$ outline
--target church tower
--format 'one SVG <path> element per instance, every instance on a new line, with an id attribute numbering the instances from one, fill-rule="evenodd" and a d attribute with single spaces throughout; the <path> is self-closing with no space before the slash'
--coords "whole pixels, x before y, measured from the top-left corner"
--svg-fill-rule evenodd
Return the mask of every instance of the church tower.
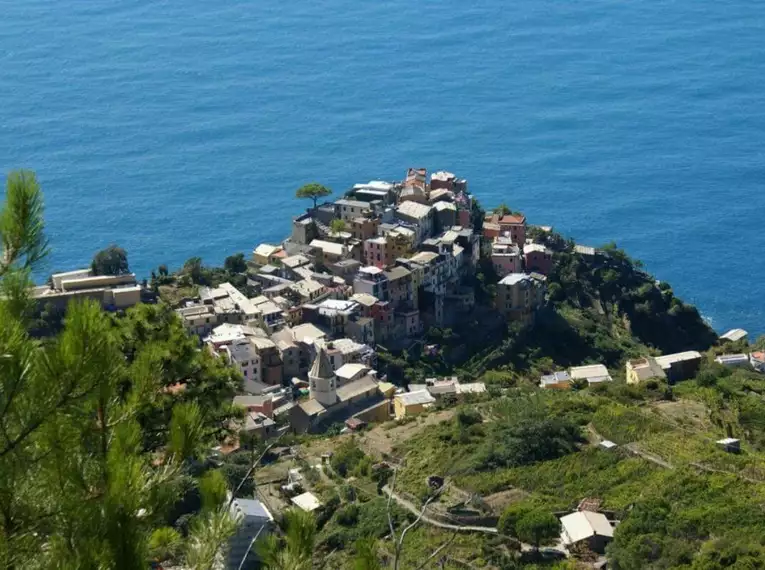
<path id="1" fill-rule="evenodd" d="M 313 398 L 326 407 L 332 406 L 337 403 L 336 382 L 336 377 L 324 348 L 320 346 L 317 351 L 317 355 L 311 368 L 308 375 L 310 386 L 309 390 L 310 398 Z"/>

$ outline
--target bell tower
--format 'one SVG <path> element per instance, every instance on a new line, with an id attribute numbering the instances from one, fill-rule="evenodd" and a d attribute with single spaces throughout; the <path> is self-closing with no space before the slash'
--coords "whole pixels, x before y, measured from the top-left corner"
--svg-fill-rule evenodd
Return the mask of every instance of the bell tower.
<path id="1" fill-rule="evenodd" d="M 324 406 L 332 406 L 337 402 L 336 383 L 336 376 L 324 348 L 319 346 L 316 357 L 308 375 L 310 386 L 309 391 L 310 397 L 316 400 Z"/>

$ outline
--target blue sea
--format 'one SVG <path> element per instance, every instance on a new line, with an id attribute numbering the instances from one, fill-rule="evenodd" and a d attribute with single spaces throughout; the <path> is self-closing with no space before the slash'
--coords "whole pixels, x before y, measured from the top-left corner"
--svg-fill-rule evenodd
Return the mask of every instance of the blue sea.
<path id="1" fill-rule="evenodd" d="M 702 311 L 718 331 L 740 326 L 754 333 L 765 333 L 765 4 L 748 0 L 590 0 L 582 3 L 541 0 L 432 0 L 253 2 L 230 0 L 0 0 L 0 165 L 4 172 L 19 167 L 35 169 L 45 190 L 48 228 L 55 248 L 44 273 L 87 265 L 95 251 L 113 242 L 127 248 L 132 269 L 144 275 L 163 262 L 175 267 L 195 254 L 214 265 L 234 251 L 250 251 L 258 242 L 282 239 L 290 230 L 290 219 L 307 205 L 292 198 L 296 186 L 316 179 L 341 193 L 354 183 L 377 179 L 401 179 L 409 165 L 450 170 L 469 179 L 470 189 L 488 207 L 502 201 L 526 213 L 531 223 L 550 225 L 585 244 L 598 245 L 613 240 Z"/>

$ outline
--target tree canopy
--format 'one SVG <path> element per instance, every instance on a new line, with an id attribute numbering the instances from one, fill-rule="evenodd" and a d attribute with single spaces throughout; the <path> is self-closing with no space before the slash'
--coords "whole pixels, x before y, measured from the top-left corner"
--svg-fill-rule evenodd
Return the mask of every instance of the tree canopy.
<path id="1" fill-rule="evenodd" d="M 35 173 L 24 170 L 19 170 L 10 172 L 7 178 L 5 203 L 0 215 L 0 238 L 3 248 L 0 260 L 0 276 L 4 275 L 15 266 L 21 269 L 31 269 L 46 257 L 49 251 L 48 242 L 44 229 L 43 212 L 44 212 L 43 197 Z"/>
<path id="2" fill-rule="evenodd" d="M 561 523 L 552 513 L 542 510 L 534 510 L 527 513 L 520 518 L 515 525 L 517 535 L 520 540 L 532 544 L 536 549 L 542 544 L 557 538 L 560 534 Z"/>
<path id="3" fill-rule="evenodd" d="M 227 257 L 224 261 L 224 269 L 231 273 L 244 273 L 247 269 L 247 265 L 244 254 L 242 252 Z"/>
<path id="4" fill-rule="evenodd" d="M 40 342 L 29 336 L 29 271 L 36 269 L 47 251 L 42 214 L 42 196 L 32 174 L 13 175 L 0 216 L 3 221 L 3 261 L 0 285 L 0 462 L 0 558 L 6 568 L 146 568 L 153 557 L 174 559 L 195 570 L 208 567 L 233 527 L 225 505 L 221 505 L 220 476 L 208 475 L 201 459 L 225 431 L 231 417 L 230 400 L 239 379 L 238 373 L 203 351 L 188 337 L 175 313 L 165 306 L 137 305 L 121 317 L 104 312 L 94 301 L 69 303 L 61 332 Z M 202 505 L 189 507 L 184 499 L 190 486 L 202 489 Z M 192 521 L 183 534 L 168 528 L 183 515 Z"/>
<path id="5" fill-rule="evenodd" d="M 333 219 L 330 224 L 330 230 L 334 233 L 338 233 L 345 232 L 347 228 L 346 222 L 342 219 Z"/>
<path id="6" fill-rule="evenodd" d="M 332 193 L 332 190 L 325 186 L 316 182 L 312 182 L 304 185 L 297 189 L 296 193 L 296 197 L 302 199 L 313 199 L 313 209 L 316 209 L 318 199 L 328 196 Z"/>
<path id="7" fill-rule="evenodd" d="M 116 276 L 130 274 L 127 252 L 122 248 L 113 244 L 98 252 L 94 257 L 91 264 L 91 269 L 95 275 L 107 275 Z"/>

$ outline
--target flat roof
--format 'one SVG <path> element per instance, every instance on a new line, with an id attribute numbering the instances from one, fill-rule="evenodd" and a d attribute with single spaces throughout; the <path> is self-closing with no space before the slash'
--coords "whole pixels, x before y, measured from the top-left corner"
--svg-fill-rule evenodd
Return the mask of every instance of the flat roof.
<path id="1" fill-rule="evenodd" d="M 745 338 L 748 334 L 746 330 L 739 328 L 735 329 L 732 329 L 720 336 L 720 338 L 732 341 L 734 342 Z"/>
<path id="2" fill-rule="evenodd" d="M 366 307 L 370 307 L 378 302 L 378 298 L 370 294 L 366 293 L 357 293 L 351 296 L 351 298 L 354 301 Z"/>
<path id="3" fill-rule="evenodd" d="M 426 390 L 420 390 L 413 392 L 408 392 L 396 395 L 395 397 L 401 401 L 406 405 L 426 404 L 435 402 L 435 398 Z"/>
<path id="4" fill-rule="evenodd" d="M 315 239 L 309 243 L 310 247 L 318 248 L 325 252 L 328 252 L 334 255 L 342 255 L 346 253 L 345 247 L 341 244 L 336 243 L 323 240 Z"/>
<path id="5" fill-rule="evenodd" d="M 410 260 L 412 262 L 422 264 L 429 264 L 438 258 L 439 254 L 434 252 L 428 251 L 422 251 L 411 257 Z"/>
<path id="6" fill-rule="evenodd" d="M 584 255 L 594 256 L 596 252 L 595 248 L 578 244 L 574 246 L 574 251 L 579 254 Z"/>
<path id="7" fill-rule="evenodd" d="M 742 353 L 735 354 L 727 354 L 721 355 L 715 358 L 716 361 L 721 362 L 741 362 L 749 360 L 747 355 Z"/>
<path id="8" fill-rule="evenodd" d="M 357 307 L 358 304 L 354 301 L 350 300 L 330 299 L 326 299 L 319 304 L 320 308 L 332 310 L 337 311 L 347 311 Z"/>
<path id="9" fill-rule="evenodd" d="M 596 364 L 594 365 L 590 365 L 574 367 L 571 367 L 569 371 L 571 378 L 576 379 L 588 379 L 609 376 L 606 366 L 602 364 Z"/>
<path id="10" fill-rule="evenodd" d="M 398 279 L 403 278 L 411 274 L 411 271 L 404 267 L 400 266 L 396 266 L 385 272 L 385 274 L 388 278 L 389 282 L 390 281 Z"/>
<path id="11" fill-rule="evenodd" d="M 692 360 L 701 359 L 701 354 L 697 351 L 684 351 L 686 352 L 674 353 L 656 357 L 655 358 L 657 363 L 664 368 L 671 366 L 671 364 Z"/>
<path id="12" fill-rule="evenodd" d="M 472 393 L 486 393 L 486 387 L 485 383 L 479 382 L 474 382 L 472 383 L 460 383 L 456 384 L 457 393 L 461 394 Z"/>
<path id="13" fill-rule="evenodd" d="M 524 281 L 530 280 L 530 275 L 523 273 L 510 273 L 498 282 L 503 285 L 514 285 L 520 283 Z"/>
<path id="14" fill-rule="evenodd" d="M 369 366 L 359 363 L 347 363 L 338 368 L 335 373 L 337 377 L 344 378 L 351 378 L 355 376 L 360 373 L 370 370 Z"/>
<path id="15" fill-rule="evenodd" d="M 281 246 L 264 243 L 257 246 L 254 251 L 255 254 L 265 256 L 267 257 L 272 255 L 281 249 Z"/>
<path id="16" fill-rule="evenodd" d="M 316 496 L 309 492 L 304 493 L 291 498 L 291 502 L 298 507 L 303 510 L 309 512 L 315 511 L 316 509 L 320 508 L 322 504 Z"/>
<path id="17" fill-rule="evenodd" d="M 269 511 L 260 501 L 253 499 L 248 499 L 236 498 L 232 503 L 232 507 L 246 516 L 261 519 L 265 521 L 273 521 L 273 517 Z"/>
<path id="18" fill-rule="evenodd" d="M 364 209 L 368 209 L 370 205 L 366 202 L 357 200 L 345 199 L 340 199 L 336 201 L 335 200 L 335 204 L 341 206 L 356 207 Z"/>
<path id="19" fill-rule="evenodd" d="M 535 252 L 544 253 L 549 253 L 549 251 L 544 245 L 533 243 L 527 244 L 523 247 L 524 254 Z"/>

